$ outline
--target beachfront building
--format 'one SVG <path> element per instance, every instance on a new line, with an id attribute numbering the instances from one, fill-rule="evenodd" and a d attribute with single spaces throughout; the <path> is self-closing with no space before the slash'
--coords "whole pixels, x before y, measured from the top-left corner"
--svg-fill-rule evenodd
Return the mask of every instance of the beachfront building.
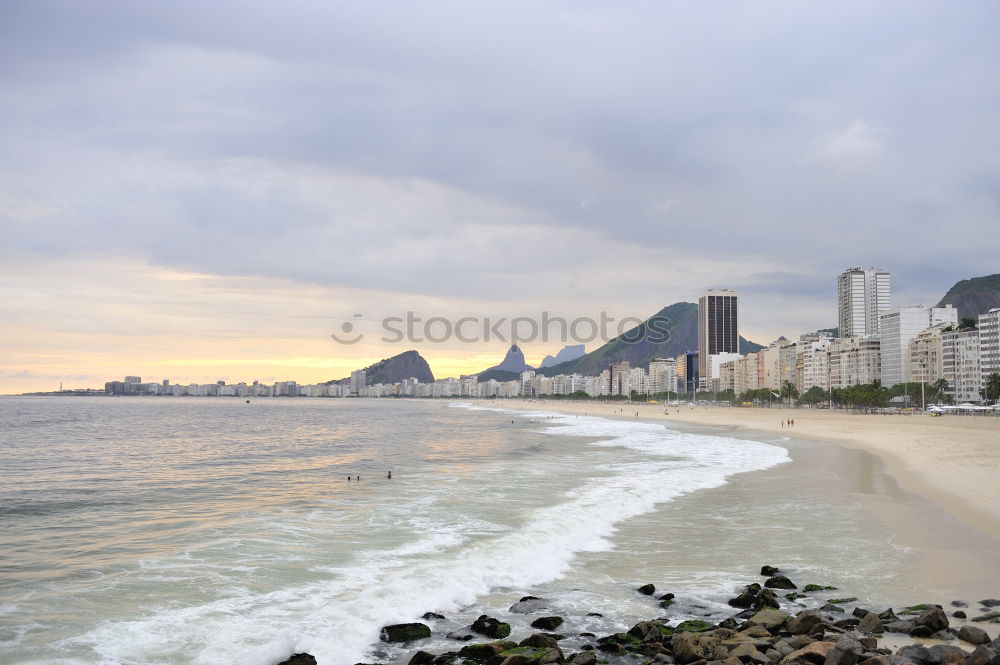
<path id="1" fill-rule="evenodd" d="M 976 327 L 942 332 L 942 372 L 949 385 L 947 392 L 953 396 L 956 403 L 977 403 L 981 401 L 982 376 L 980 362 L 980 335 Z"/>
<path id="2" fill-rule="evenodd" d="M 706 291 L 698 300 L 698 351 L 699 355 L 698 376 L 703 377 L 706 384 L 711 380 L 710 356 L 722 353 L 739 353 L 738 308 L 738 294 L 732 289 L 714 289 Z"/>
<path id="3" fill-rule="evenodd" d="M 775 391 L 779 390 L 781 386 L 781 353 L 783 345 L 787 345 L 787 340 L 783 337 L 774 341 L 766 348 L 758 352 L 760 358 L 760 362 L 762 373 L 761 383 L 762 387 Z"/>
<path id="4" fill-rule="evenodd" d="M 893 309 L 881 315 L 879 325 L 879 337 L 881 344 L 881 366 L 882 384 L 887 388 L 910 380 L 909 361 L 909 343 L 921 332 L 939 323 L 958 323 L 957 310 L 951 304 L 944 307 L 930 307 L 921 305 Z"/>
<path id="5" fill-rule="evenodd" d="M 840 389 L 858 385 L 869 384 L 881 378 L 880 341 L 875 337 L 850 337 L 831 340 L 828 347 L 829 360 L 829 387 Z"/>
<path id="6" fill-rule="evenodd" d="M 941 323 L 933 326 L 917 334 L 909 344 L 909 355 L 910 381 L 931 384 L 943 378 L 943 363 L 942 332 L 953 325 Z"/>
<path id="7" fill-rule="evenodd" d="M 798 389 L 801 394 L 816 386 L 825 390 L 829 388 L 829 349 L 832 339 L 825 338 L 803 344 L 797 360 L 799 375 Z"/>
<path id="8" fill-rule="evenodd" d="M 700 387 L 706 390 L 710 390 L 715 391 L 719 390 L 720 368 L 722 364 L 742 358 L 741 354 L 724 352 L 713 355 L 709 357 L 708 370 L 709 374 L 700 378 Z"/>
<path id="9" fill-rule="evenodd" d="M 648 380 L 650 393 L 654 394 L 658 393 L 667 392 L 677 393 L 677 385 L 678 379 L 677 366 L 677 362 L 675 358 L 657 358 L 649 363 L 649 373 Z"/>
<path id="10" fill-rule="evenodd" d="M 787 340 L 779 340 L 778 362 L 779 366 L 778 370 L 779 374 L 779 387 L 783 387 L 787 382 L 794 386 L 798 386 L 797 363 L 797 359 L 799 348 L 798 344 Z"/>
<path id="11" fill-rule="evenodd" d="M 716 390 L 719 391 L 733 390 L 735 393 L 735 382 L 736 360 L 721 363 L 719 367 L 720 374 Z"/>
<path id="12" fill-rule="evenodd" d="M 840 337 L 860 337 L 876 335 L 879 330 L 879 316 L 890 309 L 891 284 L 889 272 L 879 268 L 871 268 L 851 267 L 837 277 L 838 323 Z"/>
<path id="13" fill-rule="evenodd" d="M 366 374 L 365 370 L 356 370 L 351 372 L 350 379 L 350 383 L 351 393 L 359 396 L 366 385 Z"/>
<path id="14" fill-rule="evenodd" d="M 981 382 L 984 388 L 990 374 L 1000 374 L 1000 308 L 993 308 L 984 314 L 980 314 L 978 318 L 978 326 L 980 342 L 980 362 L 982 378 Z"/>

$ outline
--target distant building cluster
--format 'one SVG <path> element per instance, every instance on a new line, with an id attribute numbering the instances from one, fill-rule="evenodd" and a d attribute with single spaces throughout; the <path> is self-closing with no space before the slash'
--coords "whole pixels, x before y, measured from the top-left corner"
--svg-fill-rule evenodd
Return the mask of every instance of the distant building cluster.
<path id="1" fill-rule="evenodd" d="M 352 371 L 349 379 L 328 384 L 298 385 L 294 380 L 274 383 L 200 384 L 143 383 L 140 377 L 132 376 L 105 384 L 106 393 L 117 395 L 160 395 L 218 397 L 517 397 L 586 395 L 591 397 L 691 395 L 703 390 L 740 396 L 750 391 L 768 390 L 779 396 L 793 388 L 798 395 L 815 388 L 827 391 L 880 382 L 884 388 L 906 383 L 947 383 L 943 393 L 958 403 L 980 403 L 989 376 L 1000 373 L 1000 309 L 994 309 L 959 323 L 957 310 L 949 304 L 943 307 L 913 306 L 891 308 L 891 275 L 885 269 L 852 267 L 837 277 L 838 329 L 807 332 L 794 341 L 782 337 L 757 352 L 740 354 L 739 295 L 733 290 L 709 290 L 698 301 L 698 348 L 673 357 L 652 359 L 647 368 L 630 366 L 628 361 L 612 363 L 596 377 L 578 374 L 544 376 L 529 369 L 513 380 L 480 380 L 476 374 L 426 383 L 412 377 L 395 383 L 368 383 L 365 370 Z"/>

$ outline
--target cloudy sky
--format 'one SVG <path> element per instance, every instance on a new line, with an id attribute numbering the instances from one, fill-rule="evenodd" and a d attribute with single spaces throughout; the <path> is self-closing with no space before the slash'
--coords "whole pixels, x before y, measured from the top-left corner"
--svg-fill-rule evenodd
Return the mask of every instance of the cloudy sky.
<path id="1" fill-rule="evenodd" d="M 0 13 L 0 393 L 98 385 L 126 374 L 174 381 L 328 379 L 414 346 L 442 377 L 494 365 L 505 343 L 383 344 L 378 321 L 387 316 L 588 316 L 646 316 L 709 287 L 735 287 L 742 295 L 743 334 L 761 343 L 836 323 L 834 276 L 849 265 L 876 265 L 892 271 L 895 305 L 936 302 L 956 280 L 1000 271 L 1000 7 L 994 2 L 531 2 L 401 2 L 163 3 L 5 1 Z M 355 345 L 339 345 L 329 337 L 348 322 L 365 337 Z M 562 344 L 525 344 L 529 363 Z"/>

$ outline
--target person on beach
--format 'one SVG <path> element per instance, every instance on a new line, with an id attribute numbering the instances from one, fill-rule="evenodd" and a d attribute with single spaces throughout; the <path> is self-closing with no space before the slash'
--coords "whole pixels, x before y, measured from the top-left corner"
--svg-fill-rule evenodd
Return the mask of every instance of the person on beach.
<path id="1" fill-rule="evenodd" d="M 392 474 L 391 470 L 390 470 L 387 475 L 387 479 L 392 479 Z"/>

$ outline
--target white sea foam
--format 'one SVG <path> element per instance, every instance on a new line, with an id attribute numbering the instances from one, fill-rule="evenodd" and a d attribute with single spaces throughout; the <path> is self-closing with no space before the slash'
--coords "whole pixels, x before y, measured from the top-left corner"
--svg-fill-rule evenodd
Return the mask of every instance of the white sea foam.
<path id="1" fill-rule="evenodd" d="M 87 645 L 102 656 L 101 663 L 173 663 L 184 653 L 191 664 L 218 665 L 240 662 L 249 665 L 271 665 L 296 650 L 314 654 L 321 665 L 346 665 L 362 660 L 384 624 L 413 620 L 426 610 L 456 611 L 497 587 L 524 588 L 556 580 L 567 573 L 580 553 L 612 549 L 616 525 L 686 493 L 721 486 L 733 474 L 768 468 L 789 460 L 785 449 L 757 442 L 676 432 L 655 424 L 569 416 L 544 412 L 513 412 L 527 419 L 545 419 L 545 432 L 552 435 L 598 438 L 593 447 L 622 447 L 643 455 L 643 459 L 603 465 L 577 486 L 530 513 L 513 529 L 480 517 L 455 515 L 449 520 L 395 511 L 415 537 L 391 549 L 366 551 L 346 565 L 311 565 L 312 579 L 265 594 L 244 589 L 200 605 L 162 608 L 148 616 L 130 621 L 105 621 L 82 637 L 66 640 L 66 646 Z M 318 519 L 312 512 L 301 523 L 273 525 L 296 538 L 309 537 L 307 524 Z M 504 510 L 501 487 L 491 491 L 498 510 Z M 503 410 L 455 403 L 470 410 Z M 417 509 L 431 510 L 433 500 Z"/>

